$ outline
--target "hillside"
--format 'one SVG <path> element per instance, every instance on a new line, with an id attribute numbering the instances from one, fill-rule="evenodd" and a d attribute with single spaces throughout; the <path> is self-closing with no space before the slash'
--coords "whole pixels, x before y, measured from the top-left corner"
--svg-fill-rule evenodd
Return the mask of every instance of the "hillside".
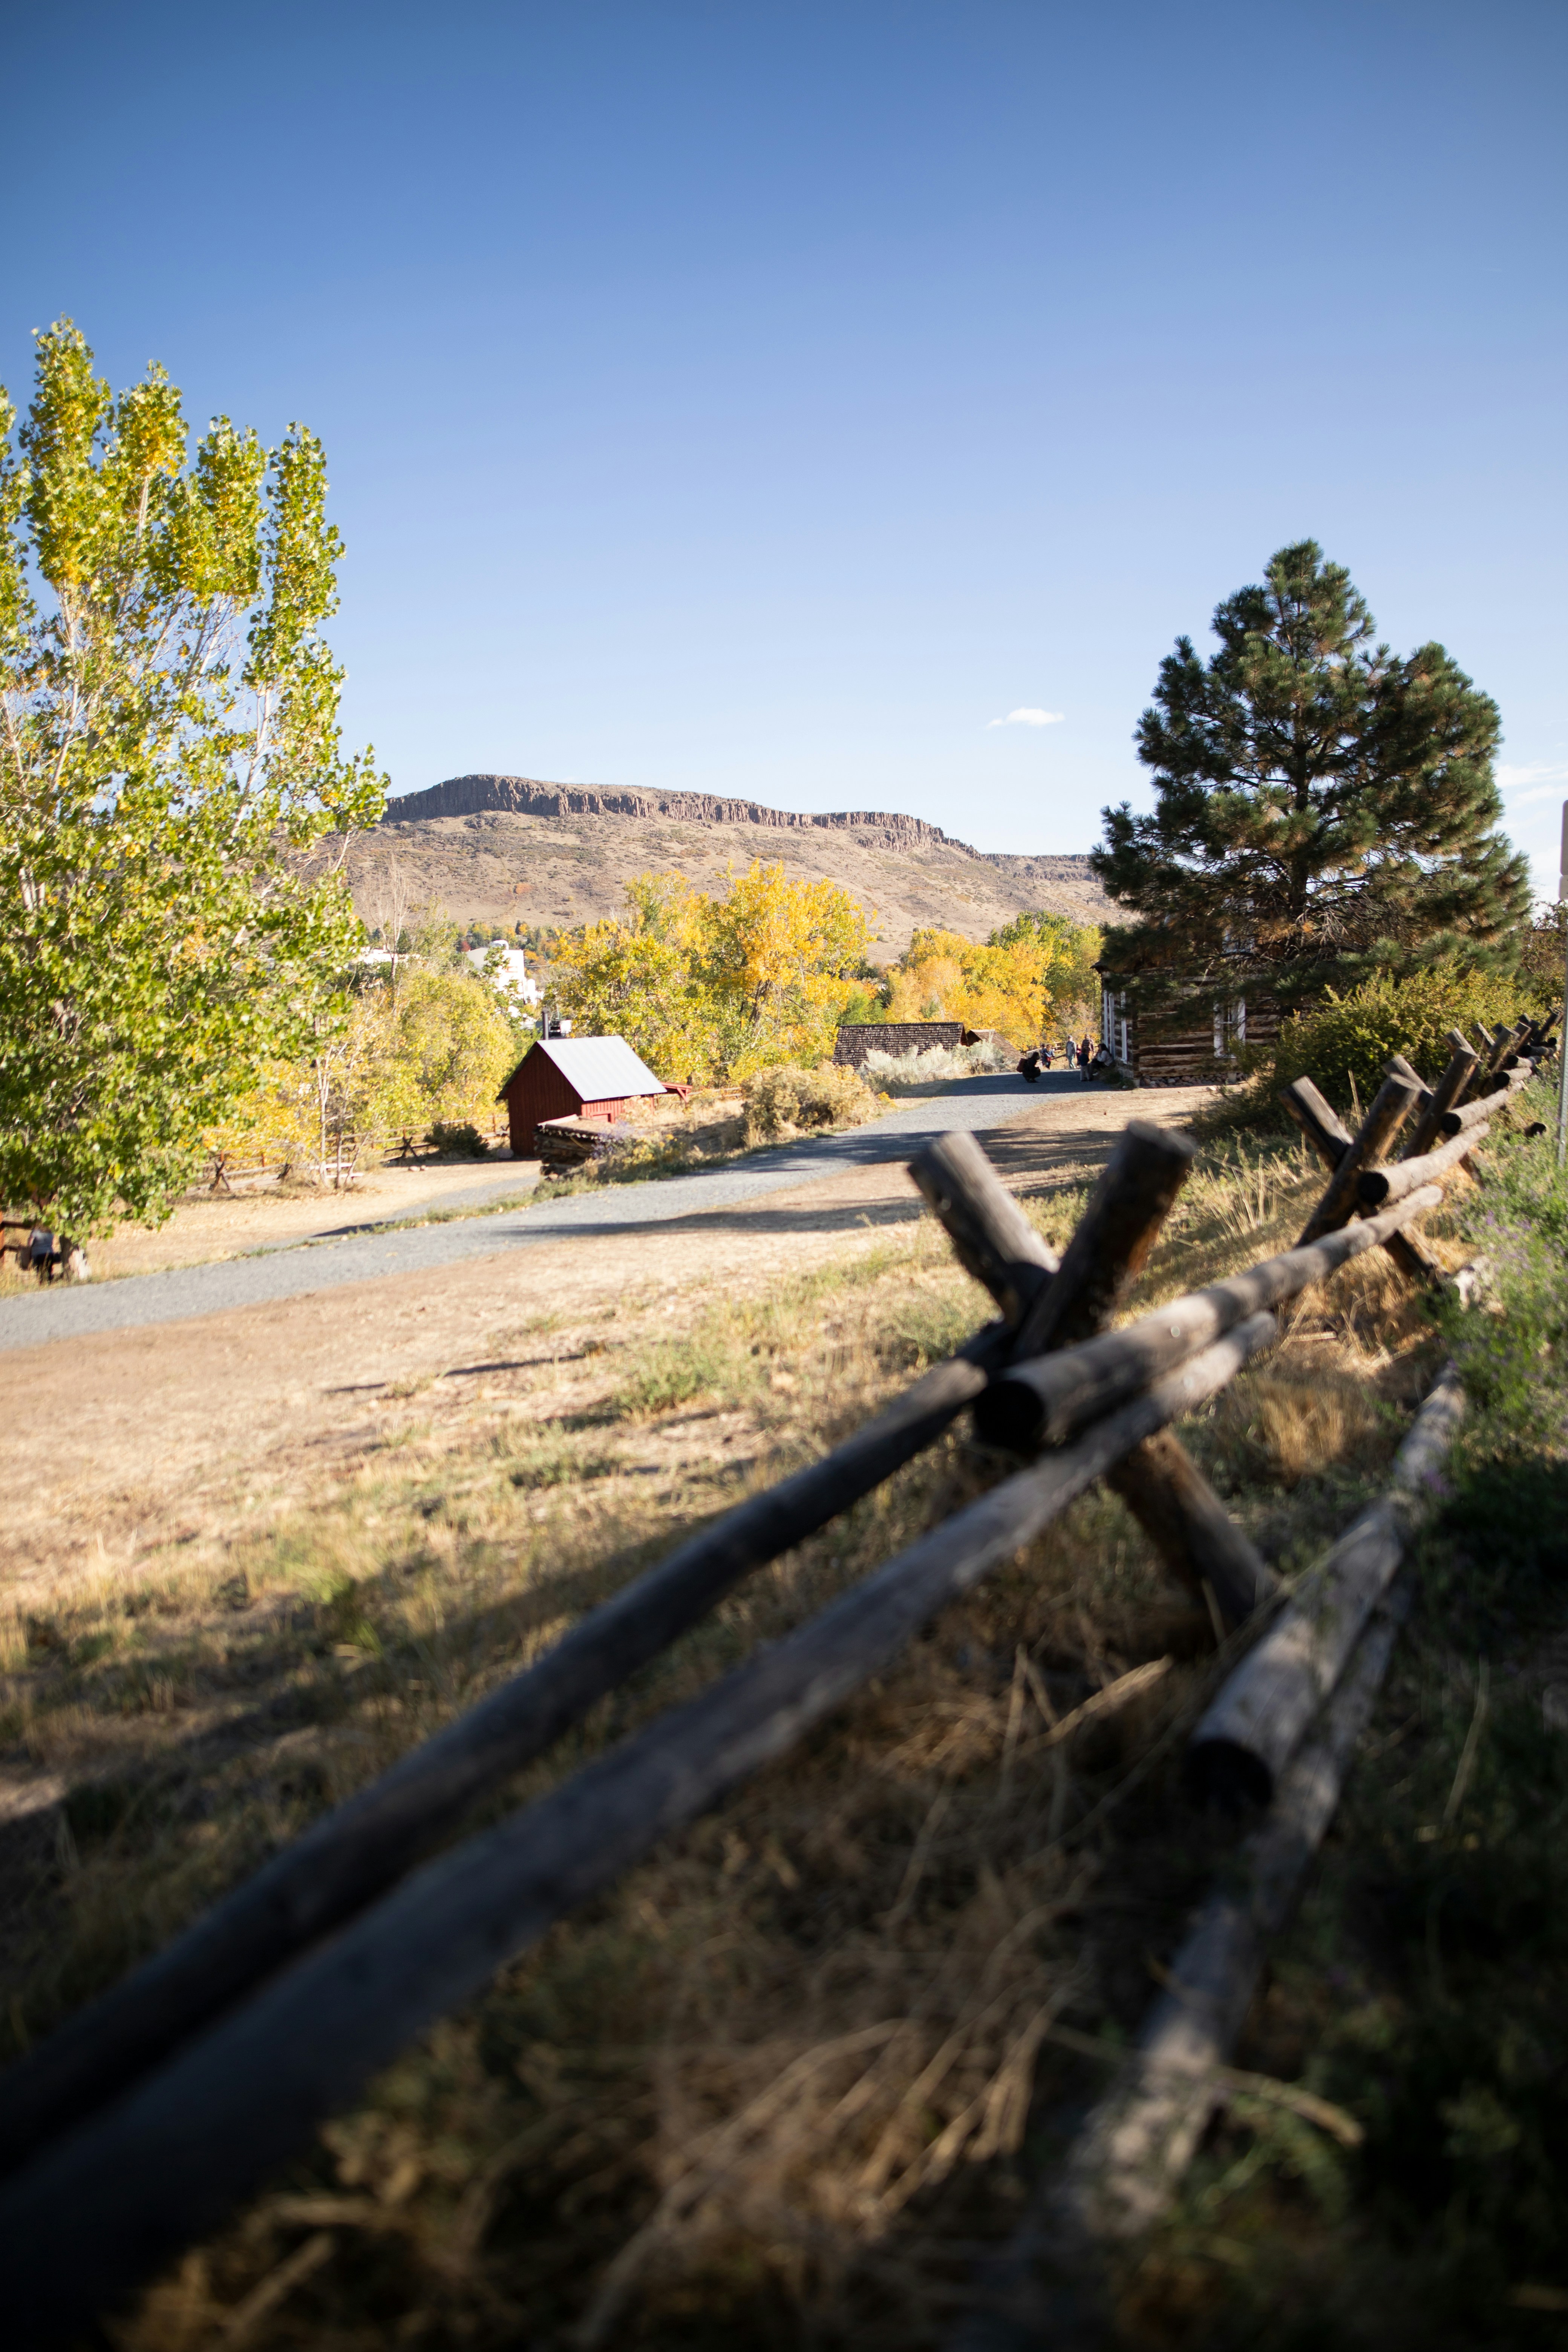
<path id="1" fill-rule="evenodd" d="M 381 826 L 353 855 L 352 874 L 361 914 L 374 924 L 380 876 L 395 856 L 413 905 L 437 901 L 458 919 L 564 927 L 621 912 L 626 881 L 648 868 L 679 868 L 698 887 L 719 887 L 729 867 L 742 869 L 755 857 L 782 860 L 799 880 L 831 878 L 878 913 L 878 953 L 901 952 L 916 926 L 942 925 L 978 940 L 1018 911 L 1045 908 L 1083 921 L 1105 920 L 1110 906 L 1083 856 L 1034 856 L 978 852 L 924 822 L 903 814 L 867 812 L 800 814 L 742 800 L 555 784 L 513 776 L 459 777 L 391 803 Z"/>

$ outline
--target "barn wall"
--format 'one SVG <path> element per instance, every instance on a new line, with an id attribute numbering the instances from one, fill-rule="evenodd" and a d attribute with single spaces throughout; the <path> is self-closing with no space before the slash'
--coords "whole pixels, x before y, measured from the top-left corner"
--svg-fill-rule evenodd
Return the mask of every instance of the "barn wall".
<path id="1" fill-rule="evenodd" d="M 532 1129 L 542 1120 L 576 1115 L 581 1108 L 581 1098 L 549 1058 L 535 1048 L 526 1056 L 505 1090 L 508 1107 L 510 1147 L 515 1159 L 536 1157 Z"/>

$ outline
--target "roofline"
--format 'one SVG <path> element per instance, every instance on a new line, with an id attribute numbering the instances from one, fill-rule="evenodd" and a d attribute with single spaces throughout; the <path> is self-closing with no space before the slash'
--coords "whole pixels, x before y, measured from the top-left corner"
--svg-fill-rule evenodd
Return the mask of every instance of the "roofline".
<path id="1" fill-rule="evenodd" d="M 494 1099 L 498 1104 L 505 1100 L 508 1090 L 533 1052 L 557 1041 L 536 1037 L 531 1042 L 517 1064 L 511 1070 Z M 650 1071 L 649 1075 L 654 1077 L 660 1092 L 673 1091 L 668 1082 L 657 1079 L 657 1075 Z M 633 1098 L 622 1096 L 610 1096 L 602 1097 L 582 1097 L 584 1100 L 615 1100 Z M 591 1039 L 558 1041 L 564 1044 L 589 1044 L 600 1041 Z M 654 1099 L 652 1094 L 646 1094 L 639 1098 Z M 634 1047 L 627 1046 L 627 1050 L 637 1058 Z"/>

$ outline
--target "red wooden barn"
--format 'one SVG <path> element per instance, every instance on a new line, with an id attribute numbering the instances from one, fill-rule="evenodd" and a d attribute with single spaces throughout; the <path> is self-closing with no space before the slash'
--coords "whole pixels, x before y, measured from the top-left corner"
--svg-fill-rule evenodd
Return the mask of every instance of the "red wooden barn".
<path id="1" fill-rule="evenodd" d="M 510 1145 L 514 1159 L 537 1157 L 533 1130 L 542 1122 L 571 1117 L 613 1121 L 622 1116 L 630 1099 L 664 1095 L 668 1090 L 620 1036 L 541 1040 L 533 1044 L 497 1096 L 508 1105 Z"/>

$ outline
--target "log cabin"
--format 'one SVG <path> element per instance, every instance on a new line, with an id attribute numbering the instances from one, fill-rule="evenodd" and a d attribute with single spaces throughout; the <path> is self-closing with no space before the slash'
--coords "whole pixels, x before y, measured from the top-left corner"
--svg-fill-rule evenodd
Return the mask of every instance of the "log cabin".
<path id="1" fill-rule="evenodd" d="M 1129 1006 L 1127 996 L 1102 970 L 1100 1035 L 1120 1071 L 1140 1087 L 1226 1082 L 1240 1075 L 1240 1048 L 1272 1044 L 1278 1035 L 1281 1018 L 1278 1002 L 1270 994 L 1215 995 L 1201 1023 L 1193 1022 L 1197 1004 L 1162 1018 L 1139 1014 Z"/>

